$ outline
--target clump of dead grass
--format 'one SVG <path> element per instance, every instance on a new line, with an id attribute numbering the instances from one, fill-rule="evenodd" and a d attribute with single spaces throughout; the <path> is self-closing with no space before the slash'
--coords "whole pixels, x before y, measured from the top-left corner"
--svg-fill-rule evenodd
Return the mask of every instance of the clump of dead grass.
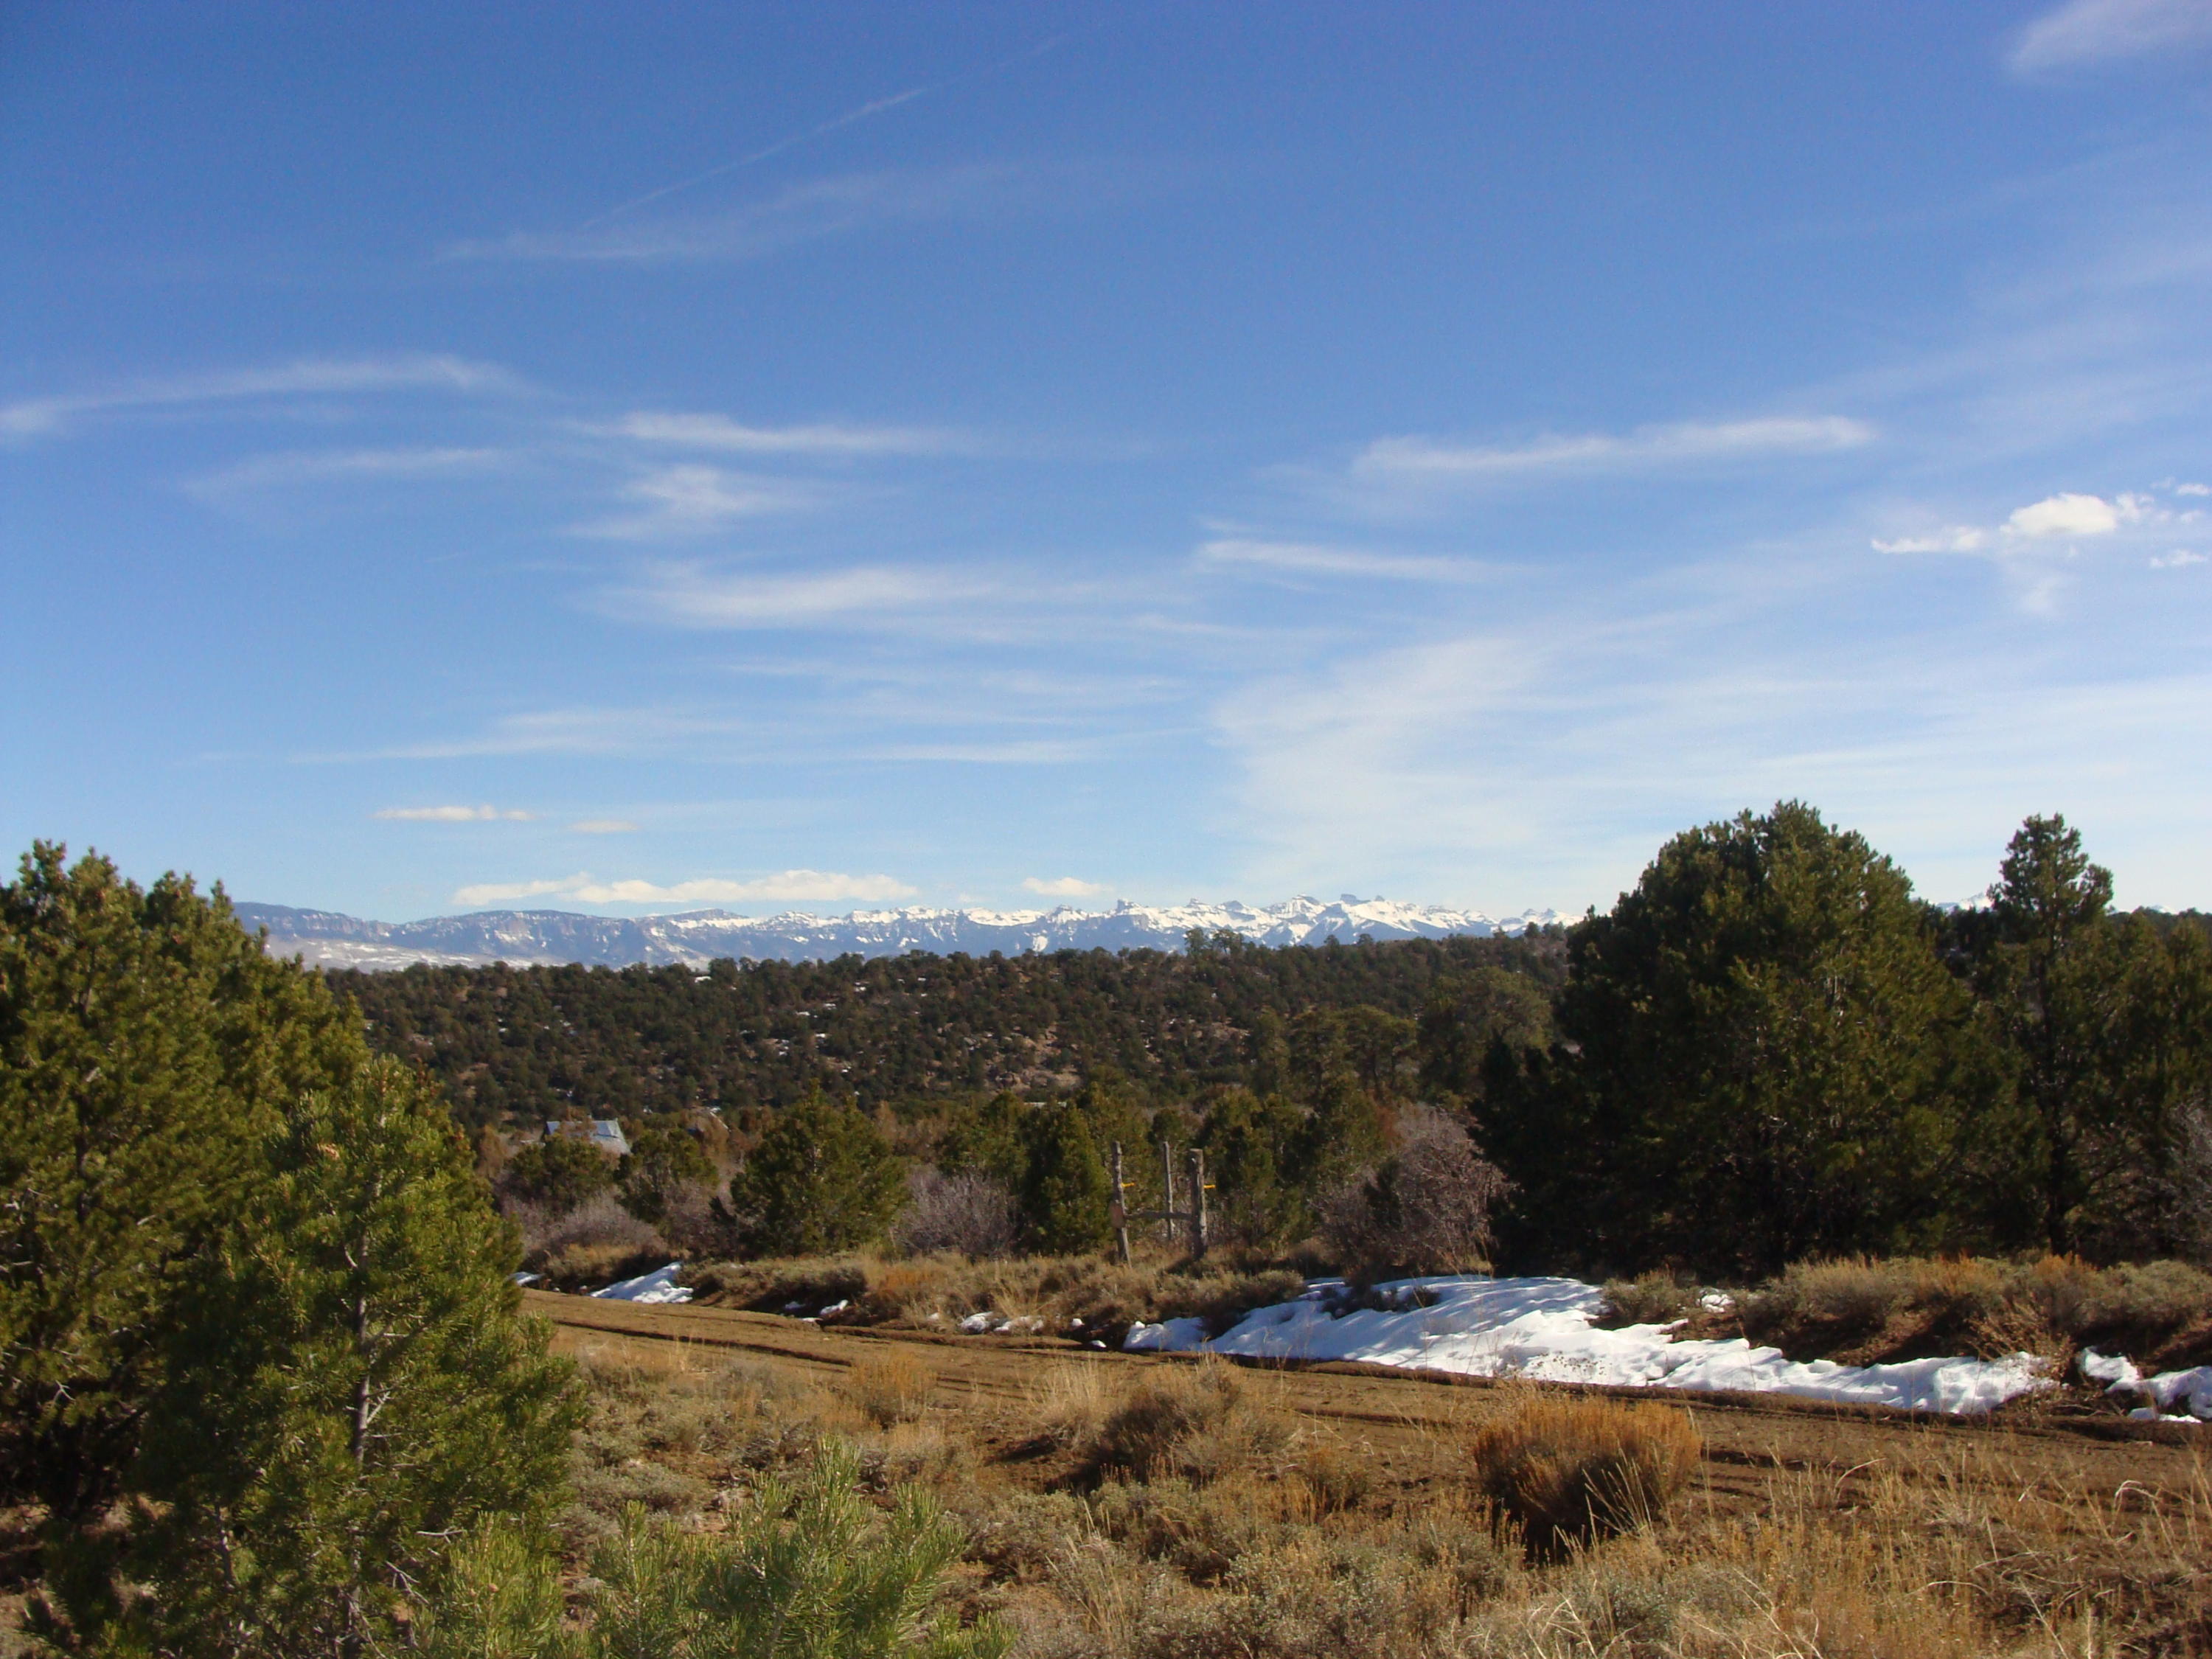
<path id="1" fill-rule="evenodd" d="M 935 1378 L 928 1362 L 907 1346 L 890 1346 L 855 1364 L 845 1381 L 845 1393 L 854 1406 L 871 1422 L 882 1430 L 914 1419 L 922 1413 Z"/>
<path id="2" fill-rule="evenodd" d="M 1468 1450 L 1478 1491 L 1522 1528 L 1531 1552 L 1553 1557 L 1573 1546 L 1647 1527 L 1662 1520 L 1698 1466 L 1702 1445 L 1685 1412 L 1672 1407 L 1623 1405 L 1608 1399 L 1529 1392 L 1476 1431 Z"/>
<path id="3" fill-rule="evenodd" d="M 1629 1279 L 1609 1279 L 1603 1287 L 1604 1305 L 1599 1323 L 1612 1327 L 1636 1324 L 1668 1324 L 1698 1312 L 1700 1289 L 1671 1272 L 1659 1269 Z"/>

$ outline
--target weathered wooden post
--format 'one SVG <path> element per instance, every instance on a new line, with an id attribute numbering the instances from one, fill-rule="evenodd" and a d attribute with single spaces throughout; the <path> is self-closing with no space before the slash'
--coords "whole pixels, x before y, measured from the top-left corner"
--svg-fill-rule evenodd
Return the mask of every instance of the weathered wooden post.
<path id="1" fill-rule="evenodd" d="M 1163 1178 L 1163 1204 L 1160 1214 L 1166 1240 L 1172 1244 L 1178 1215 L 1176 1203 L 1175 1176 L 1170 1143 L 1164 1138 L 1158 1143 Z"/>
<path id="2" fill-rule="evenodd" d="M 1191 1248 L 1194 1257 L 1203 1256 L 1207 1248 L 1207 1207 L 1206 1195 L 1207 1188 L 1205 1178 L 1204 1152 L 1194 1146 L 1188 1153 L 1189 1176 L 1192 1195 L 1189 1210 Z"/>
<path id="3" fill-rule="evenodd" d="M 1127 1193 L 1122 1144 L 1116 1139 L 1111 1145 L 1111 1169 L 1113 1188 L 1110 1213 L 1115 1234 L 1118 1259 L 1124 1267 L 1131 1263 L 1132 1256 L 1127 1223 Z"/>

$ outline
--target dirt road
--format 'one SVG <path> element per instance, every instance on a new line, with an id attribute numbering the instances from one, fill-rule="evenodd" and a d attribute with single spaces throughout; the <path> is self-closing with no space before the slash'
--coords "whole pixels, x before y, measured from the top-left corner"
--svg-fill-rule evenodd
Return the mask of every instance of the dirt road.
<path id="1" fill-rule="evenodd" d="M 1770 1511 L 1784 1487 L 1814 1482 L 1832 1505 L 1850 1483 L 1895 1477 L 1930 1486 L 1930 1502 L 1987 1504 L 2031 1490 L 2077 1493 L 2087 1529 L 2109 1505 L 2165 1504 L 2206 1490 L 2212 1428 L 2136 1425 L 2119 1419 L 2015 1410 L 1986 1419 L 1942 1419 L 1766 1395 L 1668 1395 L 1615 1389 L 1620 1398 L 1671 1400 L 1690 1411 L 1706 1448 L 1703 1500 L 1722 1510 Z M 953 1414 L 978 1443 L 1012 1460 L 1035 1431 L 1038 1402 L 1070 1366 L 1102 1367 L 1115 1386 L 1149 1367 L 1193 1363 L 1188 1357 L 1118 1353 L 1053 1339 L 953 1336 L 884 1328 L 823 1328 L 805 1322 L 723 1308 L 643 1305 L 532 1291 L 528 1304 L 562 1328 L 562 1345 L 673 1344 L 741 1352 L 751 1361 L 833 1385 L 850 1368 L 891 1346 L 921 1352 L 935 1377 L 931 1411 Z M 1315 1432 L 1356 1450 L 1377 1479 L 1416 1489 L 1451 1475 L 1468 1430 L 1524 1386 L 1334 1364 L 1256 1370 L 1249 1381 L 1270 1405 L 1295 1414 Z"/>

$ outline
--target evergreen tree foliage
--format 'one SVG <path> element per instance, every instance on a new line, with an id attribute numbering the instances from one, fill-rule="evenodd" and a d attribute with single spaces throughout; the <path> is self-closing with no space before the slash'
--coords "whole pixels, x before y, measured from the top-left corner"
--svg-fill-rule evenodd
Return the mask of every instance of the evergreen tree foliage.
<path id="1" fill-rule="evenodd" d="M 1029 1247 L 1041 1255 L 1073 1255 L 1103 1249 L 1110 1234 L 1111 1180 L 1085 1115 L 1073 1106 L 1055 1105 L 1030 1111 L 1024 1125 L 1024 1171 L 1018 1198 Z"/>
<path id="2" fill-rule="evenodd" d="M 729 1120 L 796 1104 L 815 1089 L 855 1097 L 864 1109 L 1008 1091 L 1035 1100 L 1112 1066 L 1125 1077 L 1130 1097 L 1148 1105 L 1192 1098 L 1212 1085 L 1241 1083 L 1261 1093 L 1292 1093 L 1273 1033 L 1304 1010 L 1370 1006 L 1400 1020 L 1419 1016 L 1441 979 L 1489 964 L 1554 986 L 1564 973 L 1564 938 L 1556 927 L 1518 938 L 1411 940 L 1322 949 L 1207 943 L 1195 952 L 1088 951 L 1011 957 L 926 956 L 817 963 L 717 963 L 703 975 L 687 967 L 410 968 L 402 971 L 332 973 L 333 988 L 359 1000 L 376 1048 L 429 1066 L 469 1124 L 560 1116 L 568 1108 L 628 1120 L 720 1107 Z"/>
<path id="3" fill-rule="evenodd" d="M 1814 1254 L 1935 1247 L 1949 1243 L 1956 1227 L 1949 1177 L 1978 1098 L 1970 1000 L 1936 954 L 1930 922 L 1903 873 L 1857 836 L 1831 829 L 1810 806 L 1789 803 L 1675 836 L 1610 914 L 1587 921 L 1570 936 L 1570 975 L 1557 1014 L 1564 1044 L 1484 1104 L 1482 1141 L 1524 1193 L 1518 1211 L 1522 1246 L 1599 1261 L 1683 1261 L 1734 1271 L 1765 1271 Z"/>
<path id="4" fill-rule="evenodd" d="M 2161 929 L 2145 918 L 2111 915 L 2112 873 L 2088 860 L 2079 832 L 2055 815 L 2029 817 L 2011 840 L 1986 912 L 1960 928 L 1977 958 L 1975 978 L 2001 1024 L 2012 1065 L 2026 1182 L 2034 1194 L 2034 1240 L 2052 1251 L 2106 1257 L 2202 1248 L 2208 1085 L 2212 1085 L 2212 955 L 2203 930 L 2190 922 Z"/>
<path id="5" fill-rule="evenodd" d="M 489 1516 L 535 1520 L 561 1486 L 577 1412 L 566 1364 L 548 1355 L 549 1327 L 522 1316 L 510 1276 L 520 1254 L 512 1230 L 494 1213 L 464 1142 L 433 1090 L 393 1061 L 375 1061 L 349 1086 L 303 1097 L 268 1143 L 264 1207 L 234 1224 L 196 1269 L 131 1486 L 142 1502 L 123 1542 L 124 1581 L 143 1588 L 70 1606 L 73 1628 L 159 1654 L 351 1657 L 396 1642 L 426 1587 L 438 1581 L 451 1540 Z"/>
<path id="6" fill-rule="evenodd" d="M 947 1174 L 972 1173 L 986 1177 L 1011 1192 L 1019 1192 L 1026 1177 L 1027 1158 L 1022 1128 L 1030 1109 L 1012 1092 L 1000 1090 L 977 1110 L 960 1115 L 947 1131 L 940 1147 L 938 1164 Z"/>
<path id="7" fill-rule="evenodd" d="M 1211 1091 L 1199 1138 L 1207 1154 L 1207 1170 L 1216 1186 L 1214 1208 L 1224 1237 L 1261 1246 L 1280 1243 L 1302 1231 L 1309 1217 L 1301 1192 L 1288 1180 L 1289 1170 L 1304 1125 L 1303 1115 L 1279 1095 L 1261 1099 L 1248 1090 L 1231 1085 Z"/>
<path id="8" fill-rule="evenodd" d="M 848 1448 L 828 1442 L 798 1481 L 764 1480 L 722 1536 L 684 1532 L 633 1507 L 594 1562 L 593 1617 L 588 1632 L 563 1632 L 557 1624 L 559 1597 L 550 1560 L 502 1534 L 474 1540 L 462 1552 L 425 1645 L 428 1659 L 998 1659 L 1010 1646 L 1010 1634 L 992 1622 L 962 1631 L 945 1605 L 951 1571 L 965 1542 L 963 1529 L 917 1487 L 900 1488 L 887 1514 L 876 1510 L 860 1496 L 859 1460 Z"/>
<path id="9" fill-rule="evenodd" d="M 220 890 L 204 898 L 188 878 L 168 875 L 143 891 L 96 854 L 69 866 L 61 846 L 40 842 L 21 861 L 17 880 L 0 889 L 0 1504 L 36 1500 L 64 1531 L 98 1516 L 114 1496 L 137 1443 L 144 1403 L 160 1377 L 161 1338 L 177 1310 L 180 1277 L 230 1218 L 259 1204 L 257 1148 L 289 1100 L 340 1080 L 365 1057 L 356 1027 L 314 978 L 270 959 L 236 923 Z"/>
<path id="10" fill-rule="evenodd" d="M 1420 1097 L 1433 1103 L 1479 1101 L 1484 1092 L 1483 1069 L 1493 1046 L 1503 1044 L 1510 1054 L 1547 1047 L 1552 1036 L 1552 1000 L 1544 988 L 1528 975 L 1486 964 L 1439 981 L 1418 1022 Z"/>
<path id="11" fill-rule="evenodd" d="M 608 1155 L 587 1142 L 573 1135 L 554 1134 L 524 1146 L 507 1160 L 499 1181 L 503 1190 L 519 1199 L 556 1211 L 569 1211 L 610 1189 L 617 1181 L 617 1165 Z"/>
<path id="12" fill-rule="evenodd" d="M 900 1162 L 878 1127 L 849 1103 L 833 1103 L 817 1093 L 779 1115 L 732 1183 L 728 1206 L 744 1248 L 751 1255 L 822 1255 L 880 1238 L 905 1194 Z"/>
<path id="13" fill-rule="evenodd" d="M 717 1171 L 696 1137 L 678 1128 L 644 1128 L 632 1140 L 630 1152 L 622 1159 L 619 1171 L 622 1204 L 630 1213 L 650 1224 L 663 1222 L 671 1213 L 672 1202 L 685 1189 L 704 1189 L 715 1184 Z"/>

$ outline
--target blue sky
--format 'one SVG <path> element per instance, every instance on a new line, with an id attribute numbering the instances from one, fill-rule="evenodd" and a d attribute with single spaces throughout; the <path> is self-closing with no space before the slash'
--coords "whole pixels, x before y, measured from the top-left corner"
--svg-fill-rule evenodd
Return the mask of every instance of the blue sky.
<path id="1" fill-rule="evenodd" d="M 1863 831 L 1938 899 L 1978 891 L 2021 816 L 2064 811 L 2135 903 L 2212 904 L 2212 0 L 1896 5 L 173 5 L 70 3 L 0 14 L 0 836 L 99 846 L 141 877 L 179 866 L 246 896 L 397 918 L 514 902 L 611 911 L 1381 894 L 1491 908 L 1607 904 L 1674 830 L 1794 796 Z"/>

